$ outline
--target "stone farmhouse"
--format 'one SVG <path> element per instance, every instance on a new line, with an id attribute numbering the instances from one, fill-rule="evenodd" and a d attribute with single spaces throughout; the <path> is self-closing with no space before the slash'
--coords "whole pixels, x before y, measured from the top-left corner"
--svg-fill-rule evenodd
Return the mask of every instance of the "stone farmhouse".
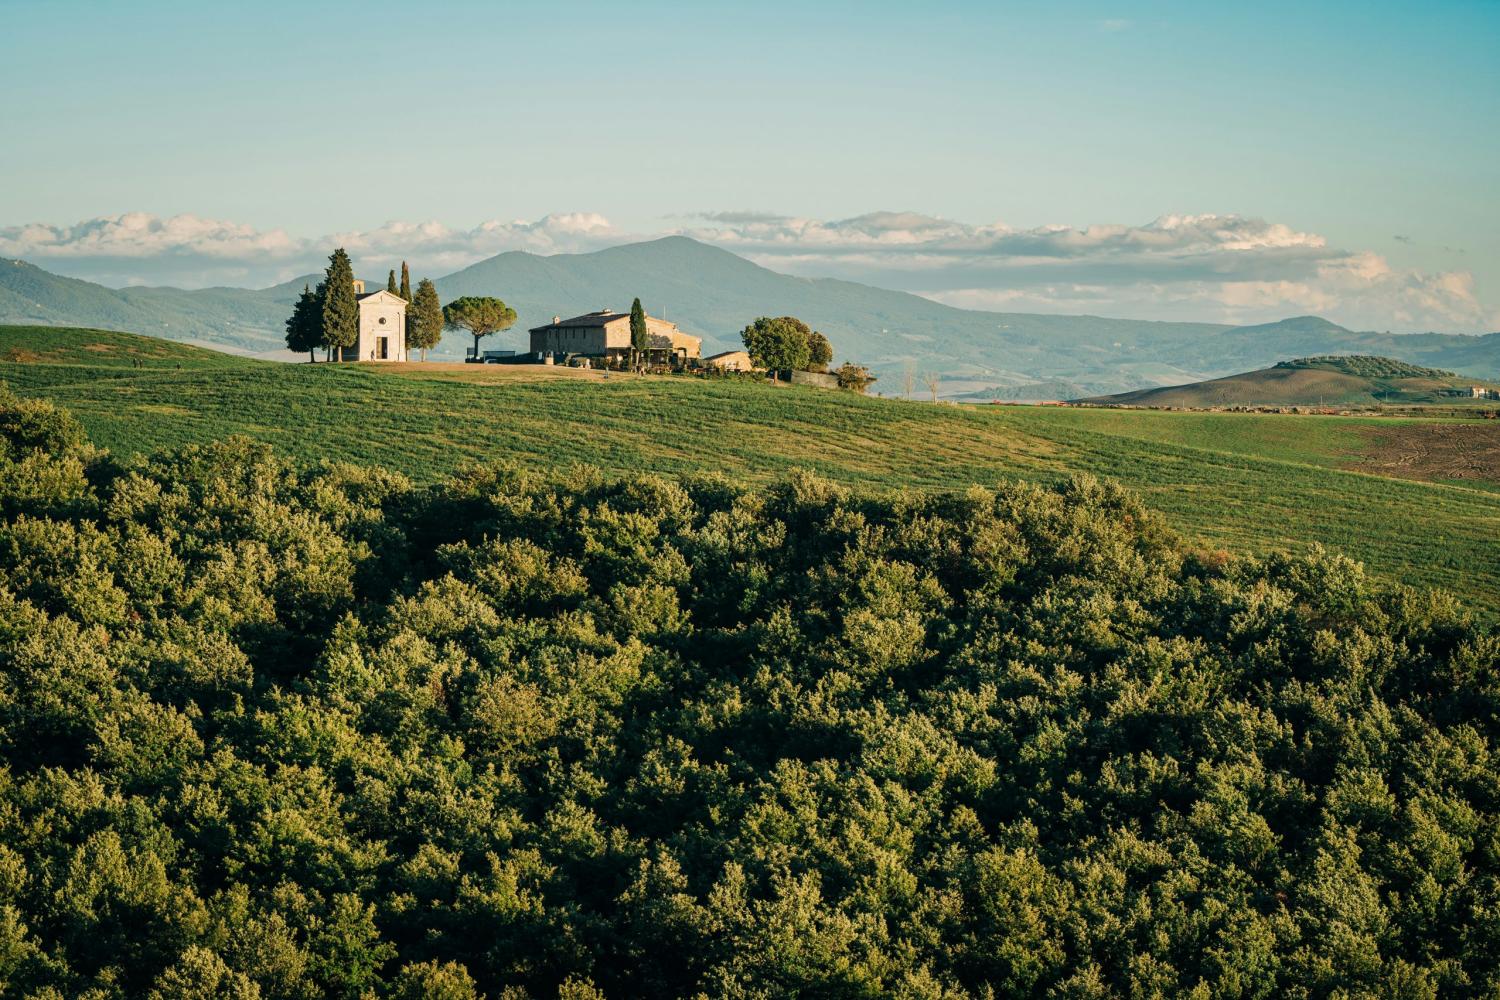
<path id="1" fill-rule="evenodd" d="M 611 364 L 627 360 L 631 351 L 630 313 L 603 309 L 598 311 L 567 319 L 555 316 L 550 324 L 530 329 L 530 352 L 534 356 L 550 355 L 559 360 L 575 357 L 599 359 Z M 650 364 L 684 367 L 699 360 L 701 352 L 702 338 L 683 333 L 673 323 L 647 315 L 646 322 L 651 341 L 648 358 Z"/>
<path id="2" fill-rule="evenodd" d="M 384 289 L 369 293 L 365 293 L 365 283 L 357 278 L 354 284 L 359 307 L 358 342 L 351 347 L 343 350 L 343 360 L 354 361 L 392 362 L 409 360 L 407 348 L 407 302 L 399 296 Z"/>

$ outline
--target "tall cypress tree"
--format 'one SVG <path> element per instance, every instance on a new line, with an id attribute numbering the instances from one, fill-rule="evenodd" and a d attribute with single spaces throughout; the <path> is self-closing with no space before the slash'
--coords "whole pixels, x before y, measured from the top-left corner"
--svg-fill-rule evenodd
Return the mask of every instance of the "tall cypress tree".
<path id="1" fill-rule="evenodd" d="M 426 352 L 439 343 L 445 322 L 442 307 L 433 282 L 425 278 L 419 281 L 408 317 L 408 349 L 415 347 L 421 351 L 421 360 L 426 361 Z"/>
<path id="2" fill-rule="evenodd" d="M 316 346 L 323 346 L 325 351 L 325 360 L 331 360 L 332 355 L 331 348 L 323 334 L 323 325 L 322 312 L 326 294 L 327 284 L 325 279 L 312 289 L 316 311 L 309 321 L 315 328 L 313 338 Z"/>
<path id="3" fill-rule="evenodd" d="M 398 294 L 409 303 L 413 302 L 412 291 L 407 263 L 404 260 L 401 265 L 400 284 Z"/>
<path id="4" fill-rule="evenodd" d="M 641 358 L 650 347 L 650 339 L 644 311 L 639 298 L 635 298 L 631 307 L 630 320 L 631 345 L 634 358 L 633 367 L 641 367 Z"/>
<path id="5" fill-rule="evenodd" d="M 344 349 L 354 346 L 358 341 L 358 329 L 359 309 L 350 259 L 343 248 L 337 248 L 330 257 L 330 262 L 326 271 L 325 288 L 322 304 L 322 329 L 323 341 L 341 361 Z"/>
<path id="6" fill-rule="evenodd" d="M 393 294 L 398 294 L 398 288 L 394 269 L 391 269 L 388 273 L 387 291 Z"/>

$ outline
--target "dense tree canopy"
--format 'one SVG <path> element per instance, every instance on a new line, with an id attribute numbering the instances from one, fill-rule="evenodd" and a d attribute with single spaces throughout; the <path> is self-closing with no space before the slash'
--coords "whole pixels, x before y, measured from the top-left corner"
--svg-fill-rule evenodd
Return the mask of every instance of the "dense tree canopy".
<path id="1" fill-rule="evenodd" d="M 481 338 L 509 328 L 517 318 L 515 311 L 498 298 L 465 296 L 454 300 L 442 308 L 446 326 L 465 331 L 474 337 L 474 356 L 479 358 L 479 344 Z"/>
<path id="2" fill-rule="evenodd" d="M 321 297 L 324 286 L 320 283 L 316 292 L 305 285 L 285 325 L 287 349 L 297 353 L 308 352 L 310 361 L 316 361 L 315 350 L 323 343 L 322 330 L 322 308 Z"/>
<path id="3" fill-rule="evenodd" d="M 794 370 L 827 373 L 834 356 L 833 347 L 826 337 L 795 317 L 760 317 L 742 332 L 742 340 L 755 366 L 775 370 Z M 854 379 L 840 381 L 842 387 L 863 389 L 872 379 L 860 380 Z M 844 368 L 853 371 L 857 366 L 846 364 Z"/>
<path id="4" fill-rule="evenodd" d="M 814 331 L 805 323 L 794 317 L 760 317 L 742 331 L 742 340 L 756 367 L 778 370 L 810 370 L 825 371 L 833 356 L 831 346 L 823 335 Z"/>
<path id="5" fill-rule="evenodd" d="M 812 331 L 808 334 L 809 354 L 809 370 L 816 372 L 826 372 L 833 359 L 833 350 L 831 344 L 824 335 L 816 331 Z"/>
<path id="6" fill-rule="evenodd" d="M 548 475 L 484 466 L 424 490 L 389 472 L 330 464 L 299 470 L 244 438 L 128 461 L 96 452 L 66 413 L 0 393 L 0 993 L 10 996 L 313 998 L 690 996 L 1123 997 L 1495 996 L 1500 984 L 1500 638 L 1440 594 L 1378 590 L 1354 563 L 1325 552 L 1244 561 L 1182 544 L 1133 495 L 1091 479 L 940 494 L 861 495 L 804 474 L 752 493 L 718 478 L 606 480 L 587 469 Z"/>

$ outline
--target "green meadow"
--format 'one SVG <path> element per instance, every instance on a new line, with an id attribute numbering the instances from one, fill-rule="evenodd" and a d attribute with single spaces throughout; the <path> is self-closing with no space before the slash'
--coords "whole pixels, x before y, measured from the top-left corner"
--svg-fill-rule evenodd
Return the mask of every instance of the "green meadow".
<path id="1" fill-rule="evenodd" d="M 473 460 L 543 467 L 590 464 L 612 473 L 650 470 L 672 475 L 713 471 L 751 482 L 769 481 L 795 467 L 871 488 L 957 489 L 1019 478 L 1048 483 L 1081 471 L 1111 478 L 1137 491 L 1185 535 L 1209 547 L 1261 553 L 1322 543 L 1358 559 L 1382 578 L 1451 590 L 1477 610 L 1500 612 L 1500 495 L 1483 488 L 1397 479 L 1344 470 L 1369 446 L 1369 429 L 1392 419 L 1217 413 L 935 405 L 741 381 L 684 378 L 522 379 L 515 370 L 279 364 L 246 360 L 153 339 L 94 331 L 0 327 L 0 377 L 20 394 L 49 398 L 77 415 L 96 444 L 118 454 L 146 453 L 243 433 L 303 461 L 332 460 L 386 466 L 427 483 Z"/>

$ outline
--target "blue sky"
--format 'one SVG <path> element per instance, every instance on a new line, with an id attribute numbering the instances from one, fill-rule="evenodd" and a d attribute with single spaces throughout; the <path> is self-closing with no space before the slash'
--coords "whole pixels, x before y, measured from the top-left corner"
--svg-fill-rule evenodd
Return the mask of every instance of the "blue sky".
<path id="1" fill-rule="evenodd" d="M 0 2 L 5 154 L 0 163 L 0 253 L 105 282 L 264 283 L 296 273 L 335 237 L 368 254 L 371 270 L 406 255 L 434 272 L 514 246 L 551 253 L 675 231 L 711 239 L 779 269 L 871 280 L 971 306 L 1240 320 L 1311 311 L 1375 328 L 1500 329 L 1500 3 L 1044 4 L 965 3 L 319 4 Z"/>

